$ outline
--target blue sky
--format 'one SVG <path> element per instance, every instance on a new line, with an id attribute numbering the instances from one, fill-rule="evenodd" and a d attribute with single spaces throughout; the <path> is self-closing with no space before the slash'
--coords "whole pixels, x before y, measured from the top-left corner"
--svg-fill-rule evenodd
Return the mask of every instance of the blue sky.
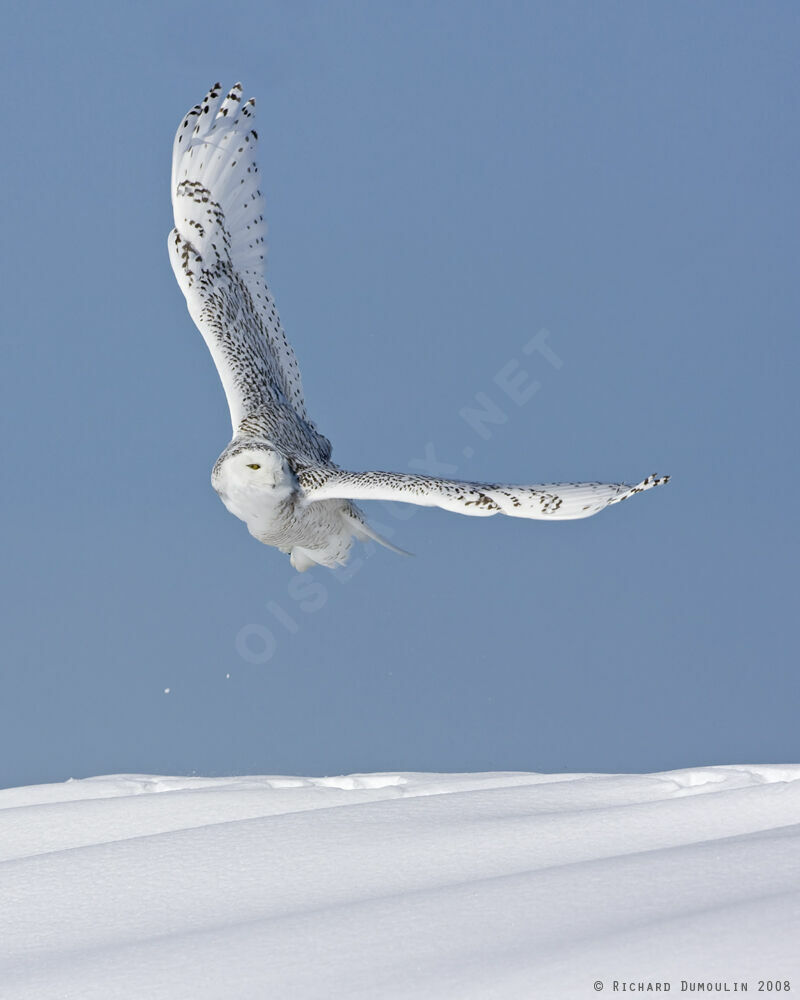
<path id="1" fill-rule="evenodd" d="M 219 4 L 6 4 L 2 58 L 8 84 L 2 302 L 4 446 L 0 785 L 122 771 L 214 774 L 421 770 L 652 771 L 698 764 L 800 760 L 796 640 L 798 212 L 798 9 L 791 3 L 301 3 L 243 3 L 221 19 Z M 260 160 L 270 228 L 269 280 L 302 368 L 309 408 L 345 468 L 406 468 L 433 458 L 469 478 L 516 482 L 598 479 L 633 481 L 653 471 L 672 473 L 671 485 L 579 523 L 547 524 L 375 506 L 368 511 L 414 559 L 362 548 L 347 573 L 294 575 L 285 556 L 255 543 L 210 489 L 209 469 L 229 438 L 228 414 L 214 368 L 172 276 L 167 257 L 170 145 L 180 117 L 216 81 L 241 80 L 258 101 Z M 502 393 L 503 372 L 522 372 L 540 387 L 520 406 Z M 497 419 L 482 437 L 462 412 L 491 402 Z M 560 364 L 524 348 L 541 330 Z"/>

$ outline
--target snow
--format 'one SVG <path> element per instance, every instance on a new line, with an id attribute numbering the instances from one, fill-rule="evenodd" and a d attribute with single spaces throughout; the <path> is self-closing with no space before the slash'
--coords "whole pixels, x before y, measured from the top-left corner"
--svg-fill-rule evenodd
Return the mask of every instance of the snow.
<path id="1" fill-rule="evenodd" d="M 651 775 L 433 774 L 369 774 L 327 778 L 259 777 L 201 778 L 118 775 L 0 791 L 0 997 L 10 998 L 192 998 L 556 998 L 597 996 L 594 983 L 602 980 L 606 994 L 670 987 L 676 995 L 699 983 L 756 993 L 761 979 L 800 991 L 800 765 L 705 767 Z"/>

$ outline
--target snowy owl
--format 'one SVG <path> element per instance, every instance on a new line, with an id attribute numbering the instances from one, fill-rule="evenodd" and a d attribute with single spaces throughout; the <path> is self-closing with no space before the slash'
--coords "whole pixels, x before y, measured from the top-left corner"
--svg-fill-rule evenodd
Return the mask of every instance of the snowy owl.
<path id="1" fill-rule="evenodd" d="M 265 233 L 264 208 L 256 162 L 257 133 L 254 124 L 254 99 L 243 101 L 240 83 L 224 95 L 218 84 L 181 121 L 173 146 L 171 193 L 175 226 L 168 239 L 171 263 L 191 316 L 206 342 L 219 373 L 230 410 L 233 437 L 212 468 L 211 483 L 228 510 L 243 521 L 253 537 L 290 555 L 291 563 L 300 572 L 316 564 L 331 567 L 345 564 L 353 539 L 374 540 L 394 549 L 371 528 L 354 500 L 401 501 L 476 516 L 503 514 L 515 517 L 552 520 L 584 518 L 633 495 L 666 482 L 669 477 L 649 476 L 637 484 L 574 483 L 519 486 L 461 482 L 408 473 L 343 471 L 331 461 L 331 445 L 307 414 L 298 363 L 284 332 L 264 276 Z"/>

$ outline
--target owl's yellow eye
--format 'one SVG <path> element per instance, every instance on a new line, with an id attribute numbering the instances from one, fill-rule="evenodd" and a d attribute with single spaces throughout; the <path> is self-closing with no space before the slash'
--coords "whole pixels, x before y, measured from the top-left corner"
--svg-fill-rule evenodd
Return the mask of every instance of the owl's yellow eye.
<path id="1" fill-rule="evenodd" d="M 248 464 L 248 468 L 255 470 L 257 470 L 261 468 L 260 464 L 254 463 L 256 464 Z"/>

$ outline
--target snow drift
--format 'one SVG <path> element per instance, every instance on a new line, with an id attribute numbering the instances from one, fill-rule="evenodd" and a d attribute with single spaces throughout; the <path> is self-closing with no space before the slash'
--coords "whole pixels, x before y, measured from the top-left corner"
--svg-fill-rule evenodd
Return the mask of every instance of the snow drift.
<path id="1" fill-rule="evenodd" d="M 0 791 L 0 997 L 10 998 L 192 998 L 566 998 L 648 990 L 678 994 L 718 988 L 779 991 L 800 992 L 800 765 L 702 768 L 650 775 L 378 774 L 328 778 L 244 777 L 219 779 L 115 776 Z"/>

